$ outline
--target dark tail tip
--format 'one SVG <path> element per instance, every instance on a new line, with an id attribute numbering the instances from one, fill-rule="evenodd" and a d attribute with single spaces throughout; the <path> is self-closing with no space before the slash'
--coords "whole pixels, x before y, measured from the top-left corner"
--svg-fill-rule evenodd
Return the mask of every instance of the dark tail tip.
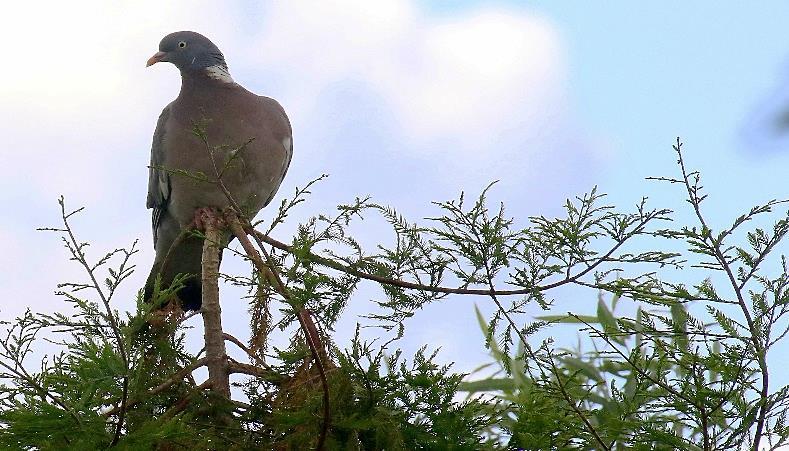
<path id="1" fill-rule="evenodd" d="M 176 296 L 181 304 L 181 308 L 186 311 L 193 310 L 200 310 L 202 303 L 202 297 L 201 282 L 198 277 L 192 276 L 184 280 L 184 285 L 176 292 Z M 144 288 L 144 292 L 143 296 L 144 302 L 148 303 L 152 302 L 154 291 L 154 279 L 152 277 L 146 284 Z M 162 284 L 161 289 L 166 289 L 167 285 Z"/>
<path id="2" fill-rule="evenodd" d="M 184 286 L 177 293 L 178 298 L 181 300 L 182 308 L 187 311 L 192 310 L 198 310 L 201 308 L 202 300 L 202 293 L 200 281 L 196 277 L 192 277 L 187 279 Z"/>

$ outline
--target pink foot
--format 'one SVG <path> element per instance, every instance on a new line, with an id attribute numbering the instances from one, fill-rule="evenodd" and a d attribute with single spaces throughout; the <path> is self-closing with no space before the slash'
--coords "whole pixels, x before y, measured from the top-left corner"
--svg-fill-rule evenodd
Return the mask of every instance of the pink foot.
<path id="1" fill-rule="evenodd" d="M 215 215 L 214 209 L 207 207 L 200 207 L 195 210 L 193 221 L 194 228 L 201 230 L 205 230 L 206 223 L 214 219 Z"/>

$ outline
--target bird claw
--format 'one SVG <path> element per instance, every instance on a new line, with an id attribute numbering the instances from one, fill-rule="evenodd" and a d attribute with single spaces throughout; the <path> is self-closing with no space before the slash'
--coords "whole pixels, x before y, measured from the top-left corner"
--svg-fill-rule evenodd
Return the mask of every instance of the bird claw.
<path id="1" fill-rule="evenodd" d="M 207 223 L 216 220 L 216 213 L 214 209 L 207 207 L 200 207 L 195 210 L 193 221 L 193 228 L 204 231 Z"/>

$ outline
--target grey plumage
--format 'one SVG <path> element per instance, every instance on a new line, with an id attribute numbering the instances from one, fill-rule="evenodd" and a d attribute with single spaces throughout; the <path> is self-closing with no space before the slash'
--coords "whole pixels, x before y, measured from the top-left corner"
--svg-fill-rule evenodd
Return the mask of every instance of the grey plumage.
<path id="1" fill-rule="evenodd" d="M 178 294 L 184 309 L 200 309 L 201 240 L 189 235 L 176 239 L 192 222 L 195 210 L 202 207 L 224 208 L 229 205 L 228 199 L 216 184 L 195 179 L 182 173 L 214 175 L 214 169 L 206 146 L 194 132 L 195 124 L 200 126 L 212 148 L 216 148 L 215 159 L 221 169 L 227 160 L 231 161 L 223 176 L 224 183 L 250 218 L 271 201 L 287 171 L 292 155 L 292 133 L 290 123 L 282 107 L 273 99 L 253 94 L 233 81 L 221 52 L 210 40 L 197 33 L 185 31 L 168 35 L 160 43 L 159 51 L 148 61 L 148 65 L 163 62 L 172 62 L 181 71 L 182 85 L 178 97 L 163 110 L 158 120 L 152 143 L 147 202 L 147 207 L 152 209 L 152 225 L 156 257 L 145 287 L 145 300 L 151 299 L 155 278 L 160 274 L 163 286 L 168 286 L 177 274 L 192 274 Z"/>

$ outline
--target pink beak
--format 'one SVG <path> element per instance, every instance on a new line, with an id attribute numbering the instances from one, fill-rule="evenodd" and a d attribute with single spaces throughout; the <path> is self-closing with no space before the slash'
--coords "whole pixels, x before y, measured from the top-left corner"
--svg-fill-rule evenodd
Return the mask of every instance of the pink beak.
<path id="1" fill-rule="evenodd" d="M 156 53 L 153 56 L 147 60 L 146 67 L 148 67 L 158 62 L 161 62 L 166 55 L 166 53 L 161 51 L 160 51 Z"/>

